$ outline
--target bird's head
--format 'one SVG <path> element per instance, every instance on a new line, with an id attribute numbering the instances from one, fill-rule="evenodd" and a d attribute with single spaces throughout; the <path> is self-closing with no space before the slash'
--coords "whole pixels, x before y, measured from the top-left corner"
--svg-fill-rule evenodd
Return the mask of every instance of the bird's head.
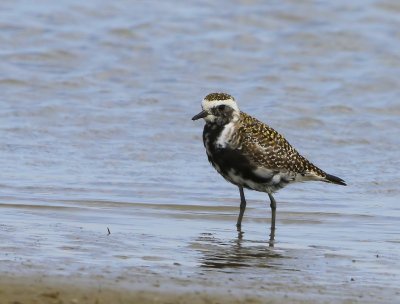
<path id="1" fill-rule="evenodd" d="M 216 124 L 220 125 L 224 125 L 233 121 L 237 121 L 240 115 L 240 111 L 236 103 L 234 98 L 230 95 L 225 93 L 211 93 L 204 98 L 202 102 L 202 111 L 193 117 L 192 120 L 196 120 L 202 118 L 208 123 Z"/>

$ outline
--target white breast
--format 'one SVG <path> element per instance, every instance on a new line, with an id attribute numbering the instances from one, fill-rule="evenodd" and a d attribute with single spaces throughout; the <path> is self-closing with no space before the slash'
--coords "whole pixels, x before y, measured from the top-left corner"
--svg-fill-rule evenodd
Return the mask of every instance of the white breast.
<path id="1" fill-rule="evenodd" d="M 231 138 L 234 131 L 234 122 L 230 122 L 224 126 L 224 128 L 221 133 L 216 142 L 216 146 L 219 148 L 225 148 L 230 141 Z"/>

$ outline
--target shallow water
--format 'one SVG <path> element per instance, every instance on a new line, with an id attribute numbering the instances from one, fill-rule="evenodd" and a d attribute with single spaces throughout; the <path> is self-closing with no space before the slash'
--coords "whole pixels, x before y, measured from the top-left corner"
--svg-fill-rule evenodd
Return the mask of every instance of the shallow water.
<path id="1" fill-rule="evenodd" d="M 309 295 L 329 301 L 352 300 L 391 302 L 400 296 L 399 166 L 400 128 L 400 7 L 396 1 L 363 1 L 329 3 L 298 1 L 268 2 L 262 1 L 225 1 L 190 4 L 184 1 L 102 3 L 94 1 L 61 1 L 53 2 L 3 1 L 0 5 L 0 130 L 0 253 L 0 271 L 4 273 L 43 273 L 60 275 L 105 276 L 129 283 L 137 273 L 214 286 L 220 291 L 240 288 L 248 293 L 265 296 L 272 292 L 296 294 L 300 299 Z M 268 123 L 282 133 L 303 154 L 325 170 L 346 180 L 348 187 L 311 183 L 290 186 L 278 193 L 277 227 L 274 248 L 268 246 L 270 212 L 265 194 L 246 191 L 248 203 L 241 236 L 235 230 L 239 201 L 238 190 L 218 176 L 207 162 L 201 138 L 203 124 L 189 119 L 199 111 L 201 98 L 211 91 L 226 91 L 235 96 L 241 109 Z"/>

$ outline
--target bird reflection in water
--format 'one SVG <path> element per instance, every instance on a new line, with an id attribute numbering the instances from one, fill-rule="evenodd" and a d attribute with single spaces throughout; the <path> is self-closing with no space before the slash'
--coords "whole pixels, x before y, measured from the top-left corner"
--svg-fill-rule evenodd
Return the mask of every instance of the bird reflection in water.
<path id="1" fill-rule="evenodd" d="M 276 216 L 274 212 L 272 215 L 270 232 L 269 237 L 269 242 L 268 240 L 269 247 L 274 247 L 275 237 L 275 220 Z M 241 228 L 241 226 L 239 226 L 237 227 L 238 235 L 238 240 L 242 240 L 244 233 Z"/>
<path id="2" fill-rule="evenodd" d="M 267 268 L 272 268 L 281 267 L 280 259 L 285 258 L 285 257 L 271 246 L 271 236 L 268 245 L 263 241 L 243 240 L 244 232 L 238 229 L 238 237 L 228 242 L 215 238 L 212 233 L 203 233 L 198 238 L 195 245 L 202 254 L 200 261 L 200 266 L 208 268 L 217 268 L 222 269 L 246 267 Z"/>

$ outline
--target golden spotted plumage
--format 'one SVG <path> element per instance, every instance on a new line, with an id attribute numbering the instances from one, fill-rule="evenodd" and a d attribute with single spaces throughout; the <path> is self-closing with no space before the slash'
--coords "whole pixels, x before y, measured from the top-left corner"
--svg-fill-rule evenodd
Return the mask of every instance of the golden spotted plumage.
<path id="1" fill-rule="evenodd" d="M 219 100 L 230 100 L 228 99 L 234 100 L 234 99 L 231 95 L 224 93 L 209 93 L 204 99 L 208 101 Z"/>
<path id="2" fill-rule="evenodd" d="M 312 174 L 318 177 L 325 178 L 327 174 L 314 165 L 297 152 L 282 135 L 272 128 L 247 114 L 241 111 L 236 131 L 232 139 L 232 144 L 236 146 L 240 146 L 242 153 L 246 155 L 258 166 L 274 170 L 283 171 L 303 175 Z"/>

